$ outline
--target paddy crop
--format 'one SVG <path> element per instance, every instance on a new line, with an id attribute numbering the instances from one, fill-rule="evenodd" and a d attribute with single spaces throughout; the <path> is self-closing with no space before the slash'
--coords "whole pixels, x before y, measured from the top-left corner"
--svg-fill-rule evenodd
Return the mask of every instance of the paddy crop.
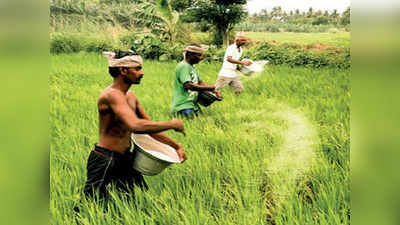
<path id="1" fill-rule="evenodd" d="M 101 91 L 111 83 L 112 79 L 107 70 L 107 63 L 104 57 L 98 54 L 80 53 L 76 54 L 52 56 L 52 68 L 50 80 L 51 107 L 50 202 L 51 224 L 163 224 L 185 224 L 190 225 L 219 224 L 223 225 L 298 224 L 349 224 L 350 216 L 349 165 L 350 136 L 349 119 L 350 89 L 349 70 L 296 68 L 281 66 L 268 66 L 264 72 L 252 77 L 241 77 L 246 91 L 238 97 L 227 87 L 223 91 L 224 100 L 203 109 L 199 118 L 185 121 L 186 137 L 172 131 L 166 133 L 184 146 L 188 159 L 185 163 L 171 166 L 159 175 L 145 178 L 150 187 L 149 191 L 135 190 L 135 196 L 123 196 L 111 189 L 111 201 L 105 204 L 82 199 L 82 190 L 86 177 L 86 160 L 98 138 L 98 128 L 97 99 Z M 175 62 L 145 61 L 143 83 L 131 87 L 152 119 L 156 121 L 164 121 L 172 118 L 170 114 Z M 198 68 L 205 83 L 215 83 L 220 64 L 199 63 Z M 81 214 L 74 214 L 73 206 L 80 206 Z"/>

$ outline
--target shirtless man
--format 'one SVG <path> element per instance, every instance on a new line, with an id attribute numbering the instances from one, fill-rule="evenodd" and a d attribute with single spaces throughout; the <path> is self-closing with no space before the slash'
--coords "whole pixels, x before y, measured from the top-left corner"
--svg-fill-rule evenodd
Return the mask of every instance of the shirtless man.
<path id="1" fill-rule="evenodd" d="M 131 152 L 131 133 L 146 133 L 153 137 L 153 138 L 174 148 L 182 162 L 186 160 L 186 155 L 181 145 L 162 132 L 171 129 L 184 134 L 184 126 L 182 121 L 175 119 L 165 122 L 157 122 L 151 121 L 149 117 L 140 104 L 134 93 L 128 90 L 132 84 L 139 84 L 143 77 L 142 64 L 142 58 L 138 55 L 128 52 L 119 51 L 115 52 L 105 52 L 104 55 L 108 58 L 109 64 L 109 73 L 114 78 L 113 83 L 102 92 L 98 101 L 99 123 L 99 143 L 95 145 L 94 150 L 90 153 L 87 164 L 87 181 L 84 190 L 85 196 L 92 196 L 98 189 L 100 198 L 107 195 L 107 185 L 113 183 L 121 191 L 133 194 L 133 186 L 136 185 L 144 189 L 148 188 L 141 173 L 133 169 L 133 160 L 135 152 Z"/>

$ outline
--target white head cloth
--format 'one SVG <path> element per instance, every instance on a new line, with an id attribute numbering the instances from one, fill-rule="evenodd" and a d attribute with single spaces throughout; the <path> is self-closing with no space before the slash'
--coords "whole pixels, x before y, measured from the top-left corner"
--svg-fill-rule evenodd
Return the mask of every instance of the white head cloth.
<path id="1" fill-rule="evenodd" d="M 247 36 L 243 33 L 245 32 L 238 32 L 235 37 L 235 40 L 240 39 L 247 39 Z"/>
<path id="2" fill-rule="evenodd" d="M 109 63 L 109 67 L 134 67 L 141 66 L 143 62 L 142 57 L 139 55 L 131 55 L 123 57 L 119 59 L 116 59 L 115 56 L 116 54 L 113 52 L 103 52 L 103 54 L 106 58 L 107 57 Z"/>
<path id="3" fill-rule="evenodd" d="M 192 45 L 188 45 L 183 51 L 184 60 L 186 57 L 185 58 L 186 52 L 190 52 L 203 54 L 203 53 L 205 50 L 203 48 Z"/>

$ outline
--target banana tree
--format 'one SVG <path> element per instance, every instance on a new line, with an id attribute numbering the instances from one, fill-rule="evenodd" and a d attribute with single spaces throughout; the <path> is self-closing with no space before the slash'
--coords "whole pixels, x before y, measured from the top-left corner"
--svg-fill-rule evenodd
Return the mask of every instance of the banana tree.
<path id="1" fill-rule="evenodd" d="M 186 29 L 180 19 L 180 14 L 176 11 L 172 9 L 171 4 L 171 0 L 156 0 L 155 3 L 149 2 L 144 2 L 140 4 L 136 14 L 136 23 L 151 29 L 153 33 L 159 36 L 162 41 L 167 41 L 171 44 L 178 42 L 182 42 L 188 40 L 190 32 L 187 28 Z"/>

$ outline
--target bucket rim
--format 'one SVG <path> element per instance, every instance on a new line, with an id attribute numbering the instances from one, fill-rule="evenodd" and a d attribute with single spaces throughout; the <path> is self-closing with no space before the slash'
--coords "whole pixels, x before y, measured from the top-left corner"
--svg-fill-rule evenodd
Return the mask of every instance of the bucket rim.
<path id="1" fill-rule="evenodd" d="M 161 159 L 158 158 L 153 155 L 145 150 L 141 145 L 137 143 L 134 137 L 135 135 L 136 134 L 132 133 L 131 138 L 133 141 L 136 148 L 137 146 L 137 150 L 144 154 L 152 159 L 156 160 L 157 161 L 172 164 L 178 164 L 182 162 L 173 161 L 169 161 Z M 167 145 L 167 147 L 173 148 L 171 147 Z M 150 135 L 145 134 L 148 136 Z M 135 147 L 134 149 L 136 149 Z"/>

